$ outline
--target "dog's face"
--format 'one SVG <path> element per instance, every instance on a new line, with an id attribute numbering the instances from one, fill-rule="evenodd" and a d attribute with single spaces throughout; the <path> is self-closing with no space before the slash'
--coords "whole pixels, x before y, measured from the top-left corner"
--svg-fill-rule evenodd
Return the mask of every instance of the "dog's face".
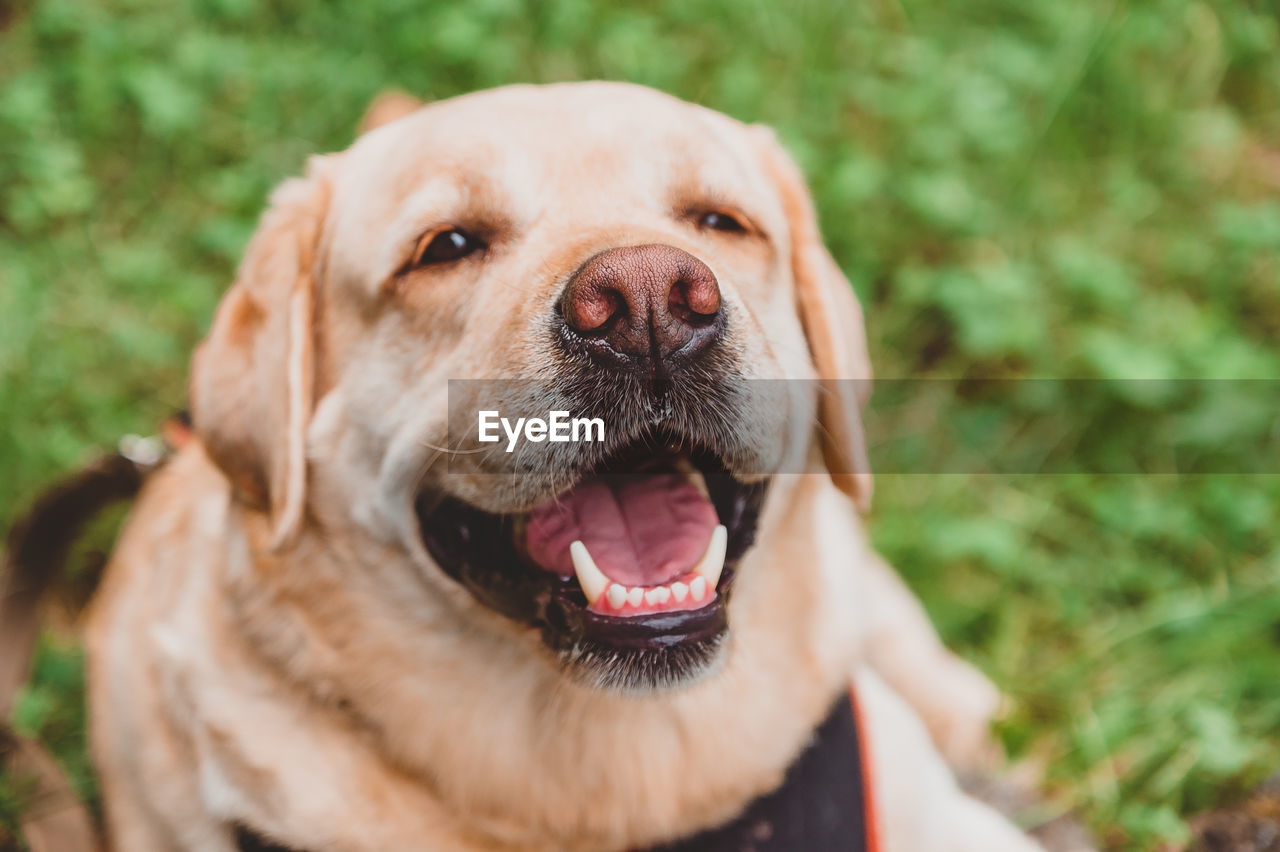
<path id="1" fill-rule="evenodd" d="M 348 151 L 313 162 L 309 175 L 278 191 L 193 370 L 192 400 L 197 432 L 242 499 L 271 513 L 281 548 L 306 524 L 326 522 L 371 534 L 412 558 L 436 594 L 475 623 L 504 629 L 512 642 L 542 642 L 570 675 L 629 689 L 678 684 L 713 665 L 733 622 L 730 602 L 735 565 L 752 544 L 773 474 L 803 470 L 816 440 L 826 469 L 848 493 L 868 497 L 855 386 L 848 382 L 819 387 L 806 379 L 869 379 L 861 320 L 852 292 L 821 245 L 806 191 L 770 133 L 648 90 L 612 83 L 497 89 L 418 109 L 364 135 Z M 573 442 L 498 439 L 481 442 L 477 414 L 488 409 L 509 420 L 560 411 L 601 422 Z"/>

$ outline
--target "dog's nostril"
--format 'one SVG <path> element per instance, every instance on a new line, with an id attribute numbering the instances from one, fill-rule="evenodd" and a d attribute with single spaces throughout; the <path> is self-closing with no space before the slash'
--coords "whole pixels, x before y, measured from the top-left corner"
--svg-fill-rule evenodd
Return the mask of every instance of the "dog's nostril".
<path id="1" fill-rule="evenodd" d="M 593 334 L 605 331 L 610 322 L 626 312 L 627 306 L 621 295 L 615 290 L 605 287 L 588 285 L 580 292 L 567 294 L 561 304 L 561 312 L 571 329 L 583 334 Z"/>
<path id="2" fill-rule="evenodd" d="M 706 325 L 714 321 L 721 308 L 721 299 L 719 289 L 714 278 L 696 276 L 689 280 L 679 280 L 671 289 L 668 300 L 668 308 L 676 318 L 694 325 Z"/>
<path id="3" fill-rule="evenodd" d="M 688 253 L 667 245 L 645 245 L 607 250 L 592 257 L 572 277 L 562 297 L 559 309 L 570 332 L 602 342 L 613 355 L 637 362 L 653 359 L 664 361 L 678 352 L 681 358 L 693 358 L 720 337 L 722 300 L 718 282 L 708 266 Z"/>

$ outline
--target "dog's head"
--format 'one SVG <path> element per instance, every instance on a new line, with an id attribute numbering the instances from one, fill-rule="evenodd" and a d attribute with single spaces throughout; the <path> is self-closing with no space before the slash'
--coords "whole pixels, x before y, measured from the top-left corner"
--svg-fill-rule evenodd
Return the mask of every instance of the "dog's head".
<path id="1" fill-rule="evenodd" d="M 191 392 L 196 431 L 243 501 L 270 515 L 278 549 L 309 524 L 359 529 L 413 559 L 436 596 L 507 631 L 512 642 L 543 642 L 569 672 L 596 682 L 633 688 L 680 682 L 714 663 L 731 623 L 734 566 L 750 547 L 774 474 L 817 468 L 863 506 L 870 496 L 855 380 L 869 378 L 861 314 L 851 289 L 824 248 L 804 182 L 771 133 L 639 87 L 596 83 L 498 89 L 419 108 L 405 99 L 381 103 L 370 114 L 371 129 L 347 151 L 313 160 L 306 176 L 278 189 L 194 365 Z M 511 440 L 496 421 L 557 411 L 584 420 L 580 441 Z M 495 442 L 481 441 L 477 412 L 493 410 Z"/>

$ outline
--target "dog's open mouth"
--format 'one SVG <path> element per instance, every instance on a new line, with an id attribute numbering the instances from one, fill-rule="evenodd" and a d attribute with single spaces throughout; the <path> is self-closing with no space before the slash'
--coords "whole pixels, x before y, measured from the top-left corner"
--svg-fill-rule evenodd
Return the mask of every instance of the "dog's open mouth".
<path id="1" fill-rule="evenodd" d="M 478 600 L 508 617 L 541 628 L 543 641 L 567 663 L 583 668 L 599 682 L 621 686 L 648 686 L 675 681 L 707 666 L 728 629 L 726 610 L 737 562 L 752 543 L 768 482 L 736 480 L 714 453 L 669 434 L 655 432 L 612 455 L 569 488 L 521 514 L 495 514 L 475 508 L 455 498 L 422 494 L 416 503 L 421 532 L 428 551 L 446 573 L 463 584 Z"/>

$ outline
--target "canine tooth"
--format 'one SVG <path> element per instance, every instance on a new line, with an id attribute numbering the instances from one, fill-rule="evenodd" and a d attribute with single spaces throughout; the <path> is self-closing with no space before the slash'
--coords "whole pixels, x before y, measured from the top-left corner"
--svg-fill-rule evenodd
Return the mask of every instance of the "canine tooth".
<path id="1" fill-rule="evenodd" d="M 676 602 L 683 602 L 689 593 L 689 586 L 683 582 L 677 581 L 670 585 L 671 594 L 674 598 Z"/>
<path id="2" fill-rule="evenodd" d="M 578 540 L 571 543 L 570 548 L 570 555 L 577 578 L 589 603 L 593 604 L 597 601 L 610 585 L 610 581 L 597 566 L 582 541 Z"/>
<path id="3" fill-rule="evenodd" d="M 701 472 L 694 466 L 688 458 L 684 456 L 680 456 L 676 460 L 674 464 L 677 470 L 683 474 L 693 487 L 699 491 L 703 497 L 709 500 L 709 493 L 705 478 Z"/>
<path id="4" fill-rule="evenodd" d="M 618 584 L 614 583 L 608 587 L 606 594 L 607 600 L 610 606 L 615 609 L 621 609 L 627 599 L 627 592 L 626 588 Z"/>
<path id="5" fill-rule="evenodd" d="M 689 585 L 689 591 L 691 596 L 694 601 L 701 601 L 705 596 L 707 592 L 707 582 L 704 577 L 699 575 L 693 579 Z"/>
<path id="6" fill-rule="evenodd" d="M 641 587 L 632 587 L 627 594 L 627 602 L 633 606 L 637 606 L 641 603 L 644 593 L 644 589 Z"/>
<path id="7" fill-rule="evenodd" d="M 718 525 L 714 530 L 704 556 L 694 568 L 692 572 L 706 579 L 707 588 L 715 589 L 723 569 L 727 546 L 727 528 L 723 525 Z"/>

